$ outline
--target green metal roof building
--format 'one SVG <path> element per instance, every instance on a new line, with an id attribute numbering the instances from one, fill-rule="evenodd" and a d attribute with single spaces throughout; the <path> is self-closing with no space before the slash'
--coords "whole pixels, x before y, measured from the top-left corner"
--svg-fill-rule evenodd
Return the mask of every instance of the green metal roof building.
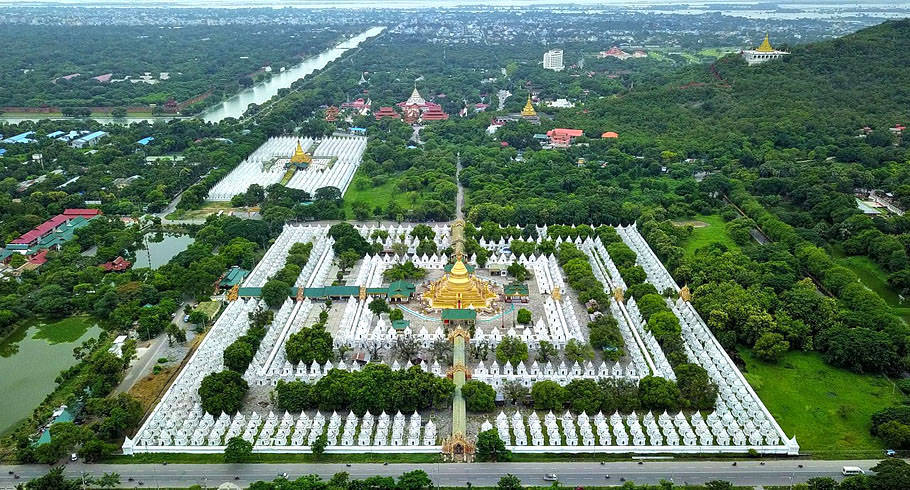
<path id="1" fill-rule="evenodd" d="M 242 281 L 250 272 L 246 270 L 238 267 L 232 267 L 223 277 L 219 283 L 219 287 L 224 288 L 230 288 L 242 282 Z"/>

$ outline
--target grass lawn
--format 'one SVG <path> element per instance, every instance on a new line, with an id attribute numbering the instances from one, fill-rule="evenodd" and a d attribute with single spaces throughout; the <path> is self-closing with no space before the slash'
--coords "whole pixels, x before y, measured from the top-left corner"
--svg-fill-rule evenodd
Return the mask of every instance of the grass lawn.
<path id="1" fill-rule="evenodd" d="M 206 314 L 209 319 L 213 319 L 218 312 L 222 304 L 218 301 L 205 301 L 198 304 L 195 309 L 201 311 Z"/>
<path id="2" fill-rule="evenodd" d="M 851 457 L 861 455 L 880 456 L 884 443 L 870 435 L 871 414 L 881 409 L 901 403 L 903 397 L 891 381 L 883 376 L 861 375 L 826 365 L 818 353 L 789 352 L 776 364 L 768 364 L 753 358 L 749 350 L 741 348 L 740 353 L 746 364 L 745 376 L 788 436 L 796 435 L 802 451 L 823 458 Z"/>
<path id="3" fill-rule="evenodd" d="M 353 219 L 352 203 L 359 201 L 365 202 L 371 212 L 377 205 L 384 209 L 390 202 L 394 201 L 401 205 L 402 209 L 409 209 L 411 205 L 411 201 L 416 192 L 400 192 L 395 187 L 395 179 L 390 179 L 381 186 L 374 186 L 359 190 L 353 185 L 348 188 L 344 197 L 345 209 L 346 216 Z"/>
<path id="4" fill-rule="evenodd" d="M 233 207 L 229 201 L 210 201 L 204 203 L 199 209 L 187 210 L 177 210 L 164 217 L 167 219 L 172 220 L 204 218 L 211 214 L 214 214 L 220 211 L 224 211 L 226 213 L 231 212 L 246 213 L 249 209 L 243 207 L 239 208 Z M 253 211 L 258 211 L 258 208 L 248 208 Z"/>
<path id="5" fill-rule="evenodd" d="M 708 226 L 696 226 L 692 234 L 686 241 L 681 244 L 685 252 L 685 257 L 691 258 L 697 249 L 708 245 L 714 242 L 719 242 L 731 249 L 739 249 L 739 247 L 726 232 L 725 223 L 721 216 L 717 215 L 697 215 L 689 221 L 700 221 Z M 688 224 L 684 221 L 678 222 L 683 225 Z"/>
<path id="6" fill-rule="evenodd" d="M 853 271 L 859 278 L 863 285 L 877 294 L 890 306 L 894 309 L 895 314 L 903 318 L 906 322 L 910 323 L 910 303 L 902 303 L 898 294 L 887 282 L 888 274 L 875 262 L 867 256 L 847 256 L 840 247 L 832 247 L 831 252 L 833 257 L 842 265 Z"/>

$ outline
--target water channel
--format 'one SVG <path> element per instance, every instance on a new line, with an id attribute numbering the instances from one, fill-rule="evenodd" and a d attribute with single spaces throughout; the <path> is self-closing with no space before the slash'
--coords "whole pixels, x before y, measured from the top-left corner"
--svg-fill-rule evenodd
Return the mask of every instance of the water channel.
<path id="1" fill-rule="evenodd" d="M 204 111 L 200 117 L 208 122 L 217 122 L 230 117 L 240 118 L 251 103 L 262 104 L 277 94 L 280 89 L 290 87 L 292 83 L 311 74 L 315 71 L 322 69 L 351 49 L 358 47 L 364 41 L 380 34 L 386 28 L 383 26 L 373 27 L 326 50 L 282 72 L 275 74 L 269 79 L 241 91 L 230 98 Z M 105 124 L 126 124 L 145 121 L 152 122 L 186 118 L 176 118 L 172 116 L 150 117 L 134 117 L 116 118 L 100 116 L 90 118 Z M 0 115 L 0 121 L 13 124 L 31 120 L 34 121 L 46 119 L 69 120 L 73 118 L 36 116 Z"/>
<path id="2" fill-rule="evenodd" d="M 55 379 L 61 371 L 75 365 L 77 361 L 73 356 L 73 348 L 91 337 L 96 337 L 102 330 L 87 317 L 72 317 L 57 322 L 47 323 L 36 321 L 26 323 L 0 342 L 0 391 L 3 395 L 0 399 L 0 434 L 6 433 L 20 421 L 28 417 L 33 411 L 55 387 Z"/>

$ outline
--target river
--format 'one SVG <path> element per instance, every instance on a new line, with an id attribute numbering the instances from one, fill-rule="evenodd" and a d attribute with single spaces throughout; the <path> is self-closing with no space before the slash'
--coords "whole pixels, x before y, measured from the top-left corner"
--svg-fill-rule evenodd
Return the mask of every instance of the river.
<path id="1" fill-rule="evenodd" d="M 60 372 L 76 364 L 77 360 L 73 356 L 73 348 L 91 337 L 96 337 L 102 330 L 85 317 L 72 317 L 53 323 L 29 322 L 18 329 L 0 343 L 0 391 L 3 395 L 0 399 L 0 434 L 6 433 L 19 421 L 29 416 L 33 411 L 55 387 L 55 379 Z"/>
<path id="2" fill-rule="evenodd" d="M 340 43 L 334 47 L 295 66 L 283 72 L 274 75 L 268 80 L 243 90 L 234 96 L 221 103 L 206 110 L 201 117 L 208 122 L 217 122 L 230 117 L 239 118 L 247 109 L 251 103 L 262 104 L 278 93 L 279 89 L 290 87 L 292 83 L 314 72 L 323 68 L 349 50 L 357 47 L 364 41 L 381 33 L 386 27 L 373 27 L 358 35 Z"/>
<path id="3" fill-rule="evenodd" d="M 357 47 L 366 40 L 380 34 L 386 27 L 378 26 L 369 29 L 332 47 L 317 55 L 309 58 L 283 72 L 277 73 L 267 80 L 245 89 L 228 99 L 204 111 L 200 117 L 208 122 L 218 122 L 229 117 L 240 118 L 251 103 L 262 104 L 277 94 L 280 89 L 290 87 L 292 83 L 311 74 L 315 71 L 322 69 L 349 50 Z M 186 118 L 163 117 L 127 117 L 123 118 L 101 117 L 91 118 L 105 124 L 126 124 L 145 121 L 152 122 Z M 45 119 L 70 120 L 73 118 L 51 118 L 39 116 L 0 115 L 0 121 L 15 124 L 25 121 L 35 121 Z"/>

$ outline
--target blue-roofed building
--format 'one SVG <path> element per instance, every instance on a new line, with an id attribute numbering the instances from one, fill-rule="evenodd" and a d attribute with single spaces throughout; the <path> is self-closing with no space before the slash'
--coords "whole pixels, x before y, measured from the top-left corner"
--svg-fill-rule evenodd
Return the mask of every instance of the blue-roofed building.
<path id="1" fill-rule="evenodd" d="M 2 140 L 3 143 L 10 143 L 14 144 L 25 143 L 33 143 L 35 140 L 28 138 L 36 133 L 33 131 L 27 131 L 29 132 L 22 133 L 18 135 L 13 136 L 6 139 Z"/>
<path id="2" fill-rule="evenodd" d="M 95 146 L 100 139 L 108 135 L 108 133 L 104 131 L 96 131 L 94 132 L 79 138 L 73 141 L 71 145 L 76 148 L 82 148 L 86 146 Z"/>
<path id="3" fill-rule="evenodd" d="M 366 130 L 365 128 L 357 127 L 351 127 L 349 130 L 350 133 L 354 135 L 364 135 L 366 134 Z"/>
<path id="4" fill-rule="evenodd" d="M 0 156 L 2 156 L 8 151 L 5 149 L 0 148 Z"/>
<path id="5" fill-rule="evenodd" d="M 62 136 L 67 133 L 58 130 L 53 132 L 46 135 L 47 138 L 58 138 Z"/>
<path id="6" fill-rule="evenodd" d="M 154 141 L 155 137 L 146 137 L 137 141 L 137 144 L 144 146 L 148 145 L 150 142 Z"/>

